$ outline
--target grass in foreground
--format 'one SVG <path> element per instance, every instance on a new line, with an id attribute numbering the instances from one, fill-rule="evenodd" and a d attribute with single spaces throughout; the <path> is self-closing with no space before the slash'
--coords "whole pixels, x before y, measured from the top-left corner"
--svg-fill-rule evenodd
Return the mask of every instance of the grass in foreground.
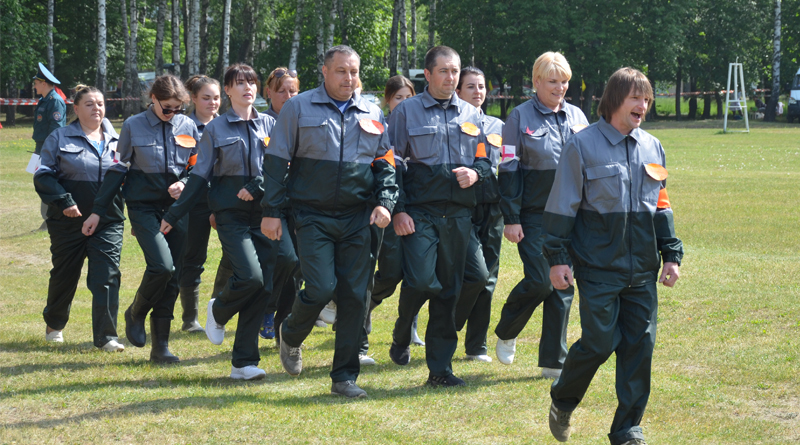
<path id="1" fill-rule="evenodd" d="M 316 329 L 306 341 L 304 372 L 296 379 L 282 372 L 273 342 L 261 341 L 262 363 L 268 378 L 255 384 L 228 380 L 234 320 L 229 324 L 225 344 L 213 347 L 203 336 L 186 335 L 173 327 L 171 348 L 183 360 L 179 366 L 161 367 L 148 364 L 149 346 L 113 355 L 97 351 L 91 344 L 90 293 L 80 285 L 63 345 L 45 344 L 42 314 L 50 266 L 47 234 L 29 232 L 39 226 L 38 201 L 25 168 L 32 145 L 29 128 L 0 130 L 0 314 L 0 443 L 143 443 L 227 443 L 232 442 L 331 443 L 554 443 L 546 424 L 550 382 L 538 377 L 537 356 L 542 313 L 538 310 L 518 341 L 517 360 L 510 366 L 464 362 L 460 345 L 453 368 L 470 386 L 454 390 L 433 390 L 422 386 L 427 376 L 423 348 L 413 348 L 409 367 L 394 366 L 387 356 L 396 309 L 396 297 L 376 309 L 371 351 L 379 365 L 363 369 L 359 382 L 371 398 L 353 403 L 329 395 L 333 337 L 331 330 Z M 670 197 L 676 214 L 676 226 L 687 252 L 676 289 L 660 288 L 659 330 L 654 362 L 652 396 L 642 425 L 651 444 L 741 444 L 794 443 L 800 440 L 800 367 L 798 361 L 800 330 L 800 278 L 797 181 L 800 177 L 800 128 L 760 125 L 749 134 L 721 134 L 718 129 L 676 129 L 668 124 L 649 124 L 667 149 Z M 614 392 L 614 359 L 602 366 L 574 418 L 576 429 L 571 444 L 607 444 L 606 435 L 616 407 Z M 135 238 L 126 235 L 122 261 L 121 312 L 130 303 L 145 265 Z M 491 328 L 497 323 L 502 302 L 521 276 L 521 265 L 514 246 L 505 242 Z M 202 290 L 205 304 L 219 257 L 219 245 L 214 235 Z M 577 298 L 570 325 L 570 344 L 580 336 Z M 489 330 L 490 356 L 494 356 L 495 335 Z M 421 333 L 428 319 L 425 311 L 420 315 Z"/>

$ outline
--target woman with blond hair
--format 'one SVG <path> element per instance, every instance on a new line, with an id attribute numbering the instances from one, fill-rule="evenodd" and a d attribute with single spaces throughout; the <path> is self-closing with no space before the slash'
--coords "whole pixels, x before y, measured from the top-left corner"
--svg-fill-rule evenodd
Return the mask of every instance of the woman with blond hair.
<path id="1" fill-rule="evenodd" d="M 517 246 L 524 268 L 524 277 L 510 293 L 502 309 L 501 318 L 495 330 L 498 337 L 496 352 L 499 361 L 504 364 L 512 364 L 515 353 L 516 339 L 538 306 L 543 303 L 543 319 L 538 364 L 545 378 L 556 378 L 560 375 L 567 352 L 566 335 L 570 308 L 574 293 L 574 286 L 564 290 L 554 290 L 549 279 L 549 265 L 542 253 L 541 225 L 544 208 L 551 190 L 562 149 L 573 135 L 587 126 L 588 121 L 580 109 L 566 102 L 565 98 L 572 72 L 567 60 L 560 53 L 546 52 L 537 58 L 533 66 L 532 77 L 536 93 L 533 98 L 513 109 L 503 129 L 503 158 L 499 168 L 499 181 L 505 238 Z"/>
<path id="2" fill-rule="evenodd" d="M 193 121 L 183 114 L 185 103 L 189 101 L 189 95 L 179 79 L 171 75 L 156 77 L 149 93 L 152 102 L 146 110 L 125 121 L 120 136 L 114 163 L 110 168 L 94 202 L 92 214 L 83 225 L 83 233 L 89 237 L 95 232 L 101 219 L 108 214 L 109 206 L 121 187 L 125 198 L 132 227 L 144 255 L 147 267 L 133 301 L 125 313 L 127 339 L 136 347 L 143 347 L 146 343 L 145 320 L 149 313 L 152 339 L 150 360 L 157 363 L 174 363 L 180 360 L 169 351 L 168 344 L 174 305 L 178 295 L 178 284 L 186 242 L 186 217 L 176 222 L 173 231 L 167 234 L 160 231 L 161 221 L 169 207 L 180 195 L 187 179 L 188 169 L 196 158 L 196 144 L 199 134 Z"/>

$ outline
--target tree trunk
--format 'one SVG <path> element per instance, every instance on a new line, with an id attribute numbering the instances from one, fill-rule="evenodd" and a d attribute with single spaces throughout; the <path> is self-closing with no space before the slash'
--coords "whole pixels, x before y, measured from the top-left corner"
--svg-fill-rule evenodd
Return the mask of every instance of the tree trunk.
<path id="1" fill-rule="evenodd" d="M 570 103 L 576 107 L 581 108 L 581 80 L 579 76 L 573 75 L 572 79 L 574 80 L 569 83 L 569 88 L 567 94 L 570 98 Z"/>
<path id="2" fill-rule="evenodd" d="M 410 76 L 409 71 L 408 48 L 408 43 L 406 17 L 406 10 L 405 6 L 406 0 L 399 0 L 399 28 L 400 50 L 400 56 L 403 75 L 408 79 Z"/>
<path id="3" fill-rule="evenodd" d="M 710 119 L 711 117 L 711 109 L 712 97 L 708 95 L 704 95 L 703 97 L 704 101 L 703 111 L 702 115 L 702 119 Z"/>
<path id="4" fill-rule="evenodd" d="M 592 122 L 593 95 L 596 89 L 596 84 L 590 82 L 586 84 L 586 88 L 583 92 L 583 99 L 581 103 L 581 108 L 586 117 L 588 122 Z"/>
<path id="5" fill-rule="evenodd" d="M 154 46 L 154 67 L 155 73 L 159 76 L 163 74 L 163 52 L 164 30 L 165 25 L 167 4 L 166 0 L 159 0 L 157 12 L 156 39 Z"/>
<path id="6" fill-rule="evenodd" d="M 410 68 L 414 69 L 418 69 L 418 60 L 417 37 L 417 19 L 416 0 L 409 0 L 410 4 L 411 24 L 411 40 L 412 50 Z"/>
<path id="7" fill-rule="evenodd" d="M 131 49 L 128 21 L 126 0 L 120 0 L 120 8 L 123 38 L 124 42 L 124 76 L 122 86 L 122 92 L 121 96 L 124 98 L 130 97 L 131 93 L 130 75 Z M 131 114 L 131 104 L 127 101 L 122 101 L 123 119 L 127 119 Z"/>
<path id="8" fill-rule="evenodd" d="M 210 0 L 201 0 L 201 7 L 199 21 L 200 21 L 199 36 L 199 73 L 204 74 L 208 73 L 208 11 L 210 4 Z"/>
<path id="9" fill-rule="evenodd" d="M 55 72 L 54 45 L 53 33 L 54 25 L 54 18 L 55 0 L 48 0 L 47 9 L 47 48 L 48 68 L 51 72 Z"/>
<path id="10" fill-rule="evenodd" d="M 781 0 L 776 0 L 775 5 L 774 33 L 773 40 L 774 48 L 772 62 L 772 68 L 773 74 L 771 95 L 766 108 L 764 121 L 774 122 L 776 119 L 778 102 L 780 97 L 780 74 L 781 52 Z"/>
<path id="11" fill-rule="evenodd" d="M 131 54 L 129 78 L 130 78 L 131 92 L 132 97 L 140 98 L 142 93 L 138 77 L 138 28 L 139 24 L 138 19 L 138 9 L 136 0 L 130 0 L 130 30 Z M 138 113 L 141 107 L 140 101 L 130 101 L 133 106 L 132 113 Z"/>
<path id="12" fill-rule="evenodd" d="M 325 49 L 325 26 L 323 12 L 324 8 L 321 0 L 316 4 L 317 14 L 317 18 L 318 22 L 316 40 L 316 61 L 317 68 L 318 84 L 322 84 L 324 80 L 322 73 Z"/>
<path id="13" fill-rule="evenodd" d="M 180 78 L 181 73 L 180 58 L 180 16 L 181 18 L 179 0 L 172 0 L 171 26 L 172 38 L 172 65 L 173 63 L 172 73 Z"/>
<path id="14" fill-rule="evenodd" d="M 328 33 L 326 37 L 326 50 L 333 47 L 334 41 L 334 35 L 335 31 L 336 19 L 338 0 L 331 0 L 330 21 L 328 25 Z"/>
<path id="15" fill-rule="evenodd" d="M 192 25 L 191 29 L 192 53 L 192 59 L 190 67 L 189 76 L 199 74 L 199 66 L 200 34 L 200 0 L 192 0 L 192 9 L 191 13 L 192 17 L 191 21 Z"/>
<path id="16" fill-rule="evenodd" d="M 191 45 L 191 32 L 192 24 L 189 12 L 191 8 L 191 0 L 181 0 L 181 11 L 184 25 L 183 34 L 183 43 L 185 51 L 185 59 L 182 68 L 182 74 L 181 78 L 184 79 L 188 78 L 187 74 L 190 69 L 192 58 L 191 53 L 193 49 Z"/>
<path id="17" fill-rule="evenodd" d="M 246 20 L 244 24 L 243 35 L 248 37 L 242 41 L 242 43 L 239 48 L 237 62 L 246 63 L 252 66 L 254 41 L 255 30 L 257 14 L 257 3 L 252 0 L 247 0 L 245 3 L 244 16 Z"/>
<path id="18" fill-rule="evenodd" d="M 228 66 L 229 60 L 230 32 L 230 26 L 231 6 L 232 0 L 225 0 L 223 15 L 222 37 L 220 40 L 220 48 L 218 61 L 214 77 L 221 78 L 224 70 Z"/>
<path id="19" fill-rule="evenodd" d="M 682 69 L 680 60 L 679 59 L 676 76 L 675 101 L 676 121 L 681 121 L 681 104 L 682 82 Z"/>
<path id="20" fill-rule="evenodd" d="M 6 117 L 6 126 L 16 126 L 16 110 L 17 106 L 7 106 Z M 19 97 L 19 92 L 16 86 L 16 77 L 12 75 L 9 79 L 8 94 L 10 98 Z"/>
<path id="21" fill-rule="evenodd" d="M 429 11 L 428 36 L 428 50 L 435 46 L 435 27 L 436 5 L 436 0 L 430 0 Z"/>
<path id="22" fill-rule="evenodd" d="M 716 93 L 715 91 L 715 99 L 717 107 L 717 118 L 722 120 L 724 116 L 723 101 L 722 95 L 717 91 Z"/>
<path id="23" fill-rule="evenodd" d="M 339 14 L 341 39 L 343 45 L 348 45 L 347 23 L 347 19 L 345 14 L 344 5 L 344 0 L 337 0 L 338 14 Z"/>
<path id="24" fill-rule="evenodd" d="M 697 112 L 697 96 L 693 94 L 690 98 L 689 103 L 689 109 L 688 118 L 695 121 Z M 690 76 L 689 83 L 690 88 L 690 92 L 695 93 L 697 89 L 697 81 L 695 76 Z"/>
<path id="25" fill-rule="evenodd" d="M 397 75 L 397 64 L 398 56 L 397 52 L 398 36 L 399 7 L 401 0 L 394 0 L 393 7 L 393 18 L 390 32 L 389 53 L 388 65 L 390 77 Z"/>
<path id="26" fill-rule="evenodd" d="M 98 0 L 98 26 L 97 39 L 98 43 L 97 52 L 97 68 L 95 86 L 101 91 L 105 93 L 107 90 L 107 67 L 106 42 L 107 38 L 106 19 L 106 5 L 105 0 Z"/>
<path id="27" fill-rule="evenodd" d="M 295 18 L 295 24 L 291 48 L 290 57 L 288 65 L 288 69 L 292 70 L 296 70 L 297 66 L 301 34 L 302 24 L 303 0 L 297 0 L 297 8 Z"/>
<path id="28" fill-rule="evenodd" d="M 649 116 L 648 114 L 647 119 L 651 120 L 655 120 L 658 118 L 657 111 L 656 102 L 654 97 L 654 101 L 650 109 Z M 655 94 L 656 89 L 655 86 L 655 80 L 651 77 L 653 76 L 647 75 L 648 79 L 652 89 Z M 652 63 L 649 65 L 652 66 Z"/>

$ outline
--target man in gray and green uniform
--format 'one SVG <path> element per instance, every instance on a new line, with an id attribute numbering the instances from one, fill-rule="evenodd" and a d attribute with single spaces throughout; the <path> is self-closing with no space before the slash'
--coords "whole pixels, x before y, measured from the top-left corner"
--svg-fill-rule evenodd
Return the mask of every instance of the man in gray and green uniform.
<path id="1" fill-rule="evenodd" d="M 566 289 L 572 282 L 571 260 L 580 295 L 581 338 L 570 347 L 561 376 L 552 384 L 549 420 L 551 432 L 557 440 L 564 442 L 569 439 L 571 414 L 582 400 L 597 369 L 615 352 L 617 357 L 616 370 L 618 407 L 608 437 L 612 445 L 640 445 L 645 443 L 640 423 L 649 397 L 652 355 L 655 341 L 657 312 L 657 281 L 671 287 L 677 282 L 683 251 L 681 242 L 675 235 L 672 212 L 666 192 L 665 153 L 660 141 L 638 128 L 654 99 L 649 80 L 639 71 L 623 67 L 610 77 L 599 106 L 600 121 L 577 134 L 568 142 L 561 157 L 543 218 L 544 254 L 551 266 L 550 279 L 555 289 Z"/>
<path id="2" fill-rule="evenodd" d="M 355 92 L 361 59 L 352 48 L 341 44 L 326 51 L 323 69 L 324 83 L 319 87 L 296 96 L 286 102 L 281 111 L 264 161 L 265 193 L 262 203 L 263 211 L 262 232 L 271 239 L 279 239 L 282 233 L 281 216 L 286 197 L 290 199 L 295 221 L 298 255 L 306 287 L 296 298 L 291 313 L 280 327 L 280 356 L 283 367 L 291 375 L 298 375 L 302 370 L 301 345 L 313 328 L 320 311 L 333 299 L 337 304 L 337 325 L 333 363 L 331 373 L 331 393 L 353 398 L 367 397 L 367 393 L 354 384 L 360 372 L 359 348 L 367 307 L 367 287 L 374 265 L 370 262 L 371 224 L 384 228 L 389 223 L 397 194 L 393 154 L 384 130 L 384 118 L 381 110 Z"/>
<path id="3" fill-rule="evenodd" d="M 460 71 L 460 58 L 457 52 L 447 46 L 437 46 L 428 51 L 425 58 L 425 76 L 429 83 L 424 92 L 400 103 L 390 117 L 389 128 L 398 156 L 407 161 L 407 170 L 398 176 L 400 195 L 393 219 L 395 232 L 403 238 L 403 268 L 404 278 L 399 299 L 398 314 L 389 355 L 396 364 L 405 365 L 410 362 L 411 323 L 423 304 L 428 300 L 430 316 L 426 334 L 426 360 L 430 372 L 427 383 L 432 386 L 464 386 L 465 382 L 453 374 L 451 361 L 458 341 L 455 320 L 455 310 L 464 277 L 467 249 L 473 225 L 471 215 L 476 202 L 474 185 L 491 174 L 491 163 L 486 154 L 485 140 L 479 110 L 458 97 L 455 93 Z"/>

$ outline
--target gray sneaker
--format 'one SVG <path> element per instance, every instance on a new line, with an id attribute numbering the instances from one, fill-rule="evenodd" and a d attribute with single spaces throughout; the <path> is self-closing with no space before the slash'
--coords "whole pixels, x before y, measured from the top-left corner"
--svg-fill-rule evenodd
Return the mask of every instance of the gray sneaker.
<path id="1" fill-rule="evenodd" d="M 289 345 L 284 341 L 280 341 L 280 360 L 283 367 L 287 373 L 293 376 L 296 376 L 300 374 L 302 370 L 302 353 L 300 347 L 293 347 Z"/>
<path id="2" fill-rule="evenodd" d="M 571 426 L 570 419 L 573 411 L 565 411 L 559 410 L 552 402 L 549 413 L 549 426 L 552 434 L 559 442 L 565 442 L 569 439 L 571 432 Z"/>
<path id="3" fill-rule="evenodd" d="M 345 380 L 347 381 L 336 382 L 332 382 L 331 390 L 331 394 L 336 395 L 342 395 L 348 398 L 367 398 L 367 394 L 364 390 L 357 386 L 355 382 L 351 380 Z"/>

